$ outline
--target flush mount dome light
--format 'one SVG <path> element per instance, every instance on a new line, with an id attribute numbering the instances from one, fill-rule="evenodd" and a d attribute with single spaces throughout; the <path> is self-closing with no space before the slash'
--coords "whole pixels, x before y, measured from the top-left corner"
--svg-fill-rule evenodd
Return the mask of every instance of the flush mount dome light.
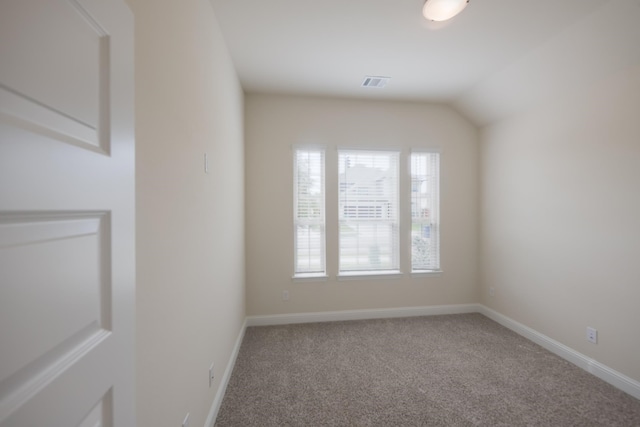
<path id="1" fill-rule="evenodd" d="M 452 18 L 461 12 L 466 7 L 470 0 L 426 0 L 426 1 L 423 7 L 423 14 L 426 19 L 434 21 L 444 21 Z"/>

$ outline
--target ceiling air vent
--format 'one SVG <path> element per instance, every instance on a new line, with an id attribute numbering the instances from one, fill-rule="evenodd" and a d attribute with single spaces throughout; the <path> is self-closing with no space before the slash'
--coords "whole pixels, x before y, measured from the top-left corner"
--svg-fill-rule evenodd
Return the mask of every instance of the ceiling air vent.
<path id="1" fill-rule="evenodd" d="M 372 76 L 366 76 L 363 81 L 362 85 L 360 86 L 364 87 L 368 87 L 383 88 L 387 83 L 390 79 L 390 77 Z"/>

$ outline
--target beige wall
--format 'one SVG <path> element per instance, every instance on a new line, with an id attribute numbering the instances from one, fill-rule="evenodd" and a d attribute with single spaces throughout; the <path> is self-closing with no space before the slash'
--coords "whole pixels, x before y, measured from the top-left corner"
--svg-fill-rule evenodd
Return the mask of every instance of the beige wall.
<path id="1" fill-rule="evenodd" d="M 220 34 L 210 3 L 206 0 L 127 0 L 135 15 L 137 179 L 137 399 L 138 425 L 142 427 L 179 426 L 189 411 L 191 426 L 203 426 L 245 316 L 244 303 L 243 94 Z M 216 364 L 217 377 L 213 389 L 208 387 L 208 367 L 213 360 Z M 210 173 L 204 174 L 203 156 L 206 151 L 210 157 Z"/>
<path id="2" fill-rule="evenodd" d="M 535 105 L 543 107 L 559 94 L 579 94 L 584 88 L 621 69 L 640 62 L 640 50 L 637 45 L 640 38 L 640 3 L 636 0 L 602 1 L 600 6 L 581 19 L 568 26 L 560 33 L 543 42 L 531 51 L 524 52 L 519 59 L 492 73 L 472 88 L 462 94 L 455 102 L 456 108 L 475 123 L 482 126 L 523 112 Z"/>
<path id="3" fill-rule="evenodd" d="M 481 166 L 482 173 L 481 206 L 482 302 L 504 314 L 636 380 L 640 380 L 640 308 L 640 186 L 640 65 L 626 68 L 583 88 L 579 95 L 557 96 L 547 101 L 546 105 L 488 127 L 482 133 Z M 586 326 L 598 328 L 599 341 L 596 346 L 585 341 Z M 489 287 L 495 287 L 495 297 L 489 297 Z"/>
<path id="4" fill-rule="evenodd" d="M 477 301 L 477 223 L 478 201 L 477 197 L 478 153 L 477 130 L 450 108 L 416 103 L 384 102 L 250 94 L 245 99 L 245 122 L 247 301 L 247 314 L 256 315 L 472 303 Z M 411 278 L 407 273 L 403 278 L 386 279 L 337 281 L 337 146 L 343 147 L 396 148 L 408 155 L 410 148 L 439 148 L 442 152 L 442 194 L 441 207 L 442 229 L 442 276 Z M 293 282 L 293 177 L 292 148 L 293 144 L 321 144 L 326 146 L 327 224 L 327 260 L 329 280 L 324 282 Z M 408 271 L 408 239 L 405 239 L 403 270 Z M 282 290 L 290 291 L 290 301 L 282 301 Z M 409 235 L 406 226 L 400 232 Z M 405 208 L 405 220 L 409 213 Z"/>
<path id="5" fill-rule="evenodd" d="M 606 1 L 598 10 L 481 84 L 470 93 L 471 105 L 482 99 L 483 112 L 475 115 L 482 121 L 493 117 L 494 123 L 481 129 L 481 224 L 481 302 L 498 311 L 636 380 L 640 380 L 640 308 L 640 226 L 640 166 L 640 50 L 637 42 L 640 38 L 640 5 L 634 0 Z M 597 345 L 587 343 L 586 326 L 596 327 L 599 333 Z M 495 297 L 489 295 L 489 287 L 495 287 Z"/>

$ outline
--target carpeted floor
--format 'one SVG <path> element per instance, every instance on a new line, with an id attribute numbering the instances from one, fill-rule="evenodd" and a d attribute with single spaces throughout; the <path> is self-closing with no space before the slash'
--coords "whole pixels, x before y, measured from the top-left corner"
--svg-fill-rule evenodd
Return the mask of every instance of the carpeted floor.
<path id="1" fill-rule="evenodd" d="M 640 401 L 622 392 L 480 314 L 456 315 L 323 323 L 248 328 L 216 422 L 216 426 L 576 426 L 640 426 Z"/>

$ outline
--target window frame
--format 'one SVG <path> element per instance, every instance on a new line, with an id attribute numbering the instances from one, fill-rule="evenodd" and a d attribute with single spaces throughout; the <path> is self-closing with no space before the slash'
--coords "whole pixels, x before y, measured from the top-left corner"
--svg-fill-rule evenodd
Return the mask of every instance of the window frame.
<path id="1" fill-rule="evenodd" d="M 337 275 L 338 280 L 354 280 L 366 278 L 385 278 L 402 277 L 402 258 L 401 254 L 402 216 L 403 210 L 401 192 L 401 159 L 403 155 L 402 150 L 385 148 L 337 147 L 336 195 L 337 207 L 337 238 L 338 242 L 337 263 L 338 270 Z M 344 206 L 340 200 L 343 186 L 346 189 L 353 187 L 342 183 L 340 174 L 342 154 L 348 152 L 365 154 L 369 153 L 388 154 L 395 163 L 395 220 L 384 220 L 378 221 L 372 220 L 371 222 L 391 223 L 391 230 L 392 268 L 370 269 L 343 269 L 342 247 L 341 242 L 343 237 L 342 230 L 345 220 L 342 210 Z M 363 222 L 363 220 L 358 221 L 357 218 L 346 222 Z M 375 208 L 372 212 L 379 212 Z"/>
<path id="2" fill-rule="evenodd" d="M 292 194 L 293 198 L 293 248 L 294 252 L 293 261 L 293 273 L 292 278 L 297 281 L 307 281 L 324 280 L 327 278 L 326 223 L 326 147 L 315 145 L 295 145 L 292 147 L 293 175 L 293 190 Z M 319 207 L 321 212 L 320 217 L 317 221 L 307 221 L 306 224 L 317 222 L 321 230 L 320 241 L 320 255 L 321 271 L 313 271 L 305 272 L 298 269 L 299 260 L 298 241 L 298 229 L 300 222 L 298 214 L 299 202 L 298 183 L 299 185 L 299 164 L 298 153 L 311 153 L 315 152 L 321 154 L 320 170 L 320 174 L 321 194 Z"/>
<path id="3" fill-rule="evenodd" d="M 442 273 L 441 244 L 442 238 L 441 215 L 442 162 L 442 151 L 435 149 L 412 149 L 408 157 L 408 195 L 409 199 L 408 210 L 409 208 L 408 216 L 410 220 L 408 230 L 408 262 L 412 276 L 434 275 L 438 275 Z M 433 211 L 431 214 L 430 231 L 430 236 L 435 235 L 435 265 L 430 266 L 433 268 L 414 268 L 414 260 L 413 229 L 415 223 L 423 225 L 425 221 L 414 221 L 413 209 L 414 199 L 414 184 L 413 155 L 427 155 L 429 154 L 437 155 L 436 165 L 437 170 L 432 174 L 437 181 L 435 185 L 435 200 L 432 201 Z"/>

